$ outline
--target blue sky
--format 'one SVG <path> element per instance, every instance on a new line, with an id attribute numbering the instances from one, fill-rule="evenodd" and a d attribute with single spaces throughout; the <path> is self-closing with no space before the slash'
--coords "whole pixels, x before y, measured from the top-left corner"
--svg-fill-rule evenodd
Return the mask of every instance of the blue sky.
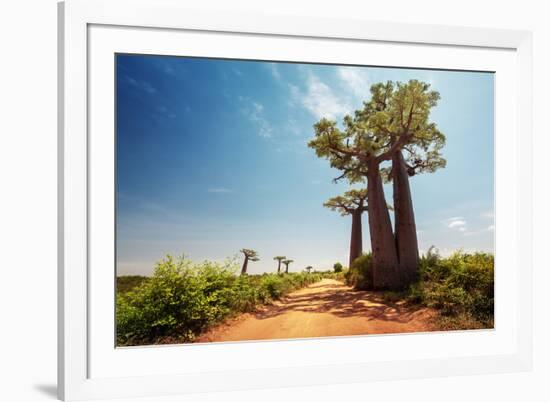
<path id="1" fill-rule="evenodd" d="M 423 174 L 410 178 L 421 253 L 433 244 L 445 255 L 455 249 L 493 251 L 493 144 L 493 73 L 480 73 L 205 59 L 159 56 L 118 55 L 117 64 L 117 274 L 150 274 L 156 262 L 167 254 L 187 256 L 198 261 L 206 259 L 220 261 L 235 255 L 243 247 L 259 251 L 261 260 L 249 265 L 249 273 L 272 272 L 276 268 L 275 255 L 285 255 L 295 261 L 289 271 L 299 271 L 308 265 L 327 270 L 337 261 L 347 262 L 351 220 L 323 207 L 323 201 L 347 190 L 350 186 L 343 181 L 335 185 L 331 180 L 339 174 L 306 146 L 313 133 L 312 125 L 322 117 L 338 119 L 360 107 L 368 99 L 370 84 L 386 80 L 405 81 L 413 78 L 429 82 L 442 98 L 430 117 L 448 138 L 443 153 L 448 166 L 432 174 Z M 369 250 L 368 219 L 363 215 L 364 249 Z M 386 186 L 386 199 L 391 203 L 391 186 Z"/>

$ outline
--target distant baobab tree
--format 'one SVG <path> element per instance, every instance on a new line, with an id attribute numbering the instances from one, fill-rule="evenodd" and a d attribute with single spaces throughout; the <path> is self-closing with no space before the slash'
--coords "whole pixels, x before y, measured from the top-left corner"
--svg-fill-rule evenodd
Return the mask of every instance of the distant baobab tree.
<path id="1" fill-rule="evenodd" d="M 277 273 L 280 273 L 281 266 L 281 262 L 286 259 L 286 256 L 275 256 L 273 259 L 278 261 L 278 264 Z"/>
<path id="2" fill-rule="evenodd" d="M 350 268 L 354 260 L 362 255 L 362 213 L 368 210 L 367 203 L 367 189 L 352 189 L 352 190 L 345 192 L 344 195 L 331 198 L 324 203 L 324 206 L 332 210 L 338 211 L 342 216 L 351 215 L 352 221 L 349 260 L 349 266 Z"/>
<path id="3" fill-rule="evenodd" d="M 288 268 L 291 263 L 295 261 L 294 260 L 288 259 L 284 260 L 282 262 L 285 266 L 285 273 L 288 273 Z"/>
<path id="4" fill-rule="evenodd" d="M 308 266 L 304 269 L 309 273 L 310 273 L 313 268 L 312 266 Z"/>
<path id="5" fill-rule="evenodd" d="M 250 249 L 243 249 L 239 250 L 244 254 L 244 261 L 242 266 L 241 275 L 246 274 L 247 272 L 247 268 L 249 260 L 250 261 L 259 261 L 259 257 L 257 251 Z"/>

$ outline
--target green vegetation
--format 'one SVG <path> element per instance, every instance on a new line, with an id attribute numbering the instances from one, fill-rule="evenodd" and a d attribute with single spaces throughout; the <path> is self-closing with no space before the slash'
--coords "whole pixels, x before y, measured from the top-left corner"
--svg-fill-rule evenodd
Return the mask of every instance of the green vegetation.
<path id="1" fill-rule="evenodd" d="M 128 275 L 122 276 L 117 277 L 116 288 L 117 293 L 125 293 L 137 286 L 138 286 L 148 279 L 148 278 L 144 276 L 134 275 Z"/>
<path id="2" fill-rule="evenodd" d="M 494 255 L 487 253 L 476 253 L 470 254 L 458 251 L 447 258 L 442 258 L 432 247 L 420 261 L 420 281 L 410 287 L 409 294 L 410 300 L 439 310 L 441 314 L 439 320 L 441 329 L 493 328 L 494 324 Z"/>
<path id="3" fill-rule="evenodd" d="M 198 335 L 211 326 L 239 313 L 252 311 L 260 305 L 276 300 L 288 293 L 327 277 L 332 278 L 335 274 L 331 272 L 293 273 L 286 274 L 236 275 L 239 269 L 234 260 L 229 260 L 222 264 L 210 262 L 195 263 L 183 257 L 177 259 L 168 256 L 157 264 L 153 276 L 149 278 L 140 277 L 140 281 L 124 277 L 118 278 L 117 283 L 127 283 L 126 292 L 119 288 L 116 303 L 117 335 L 117 345 L 122 346 L 167 343 L 192 342 Z M 129 283 L 135 284 L 131 289 Z"/>
<path id="4" fill-rule="evenodd" d="M 350 268 L 345 275 L 345 279 L 347 284 L 361 290 L 369 290 L 373 289 L 372 278 L 372 255 L 369 251 L 369 253 L 364 254 L 354 260 Z"/>
<path id="5" fill-rule="evenodd" d="M 336 262 L 333 266 L 334 271 L 335 273 L 339 273 L 343 271 L 343 267 L 341 263 L 340 262 Z"/>
<path id="6" fill-rule="evenodd" d="M 383 292 L 383 298 L 390 302 L 405 299 L 409 302 L 433 308 L 439 312 L 437 327 L 442 330 L 486 328 L 492 328 L 494 323 L 494 255 L 486 253 L 476 253 L 470 254 L 458 251 L 446 258 L 441 257 L 432 246 L 426 255 L 420 257 L 420 267 L 419 280 L 410 286 L 407 290 L 400 292 Z M 357 258 L 352 265 L 351 269 L 346 273 L 345 279 L 348 284 L 358 289 L 372 289 L 371 273 L 372 269 L 372 257 L 370 253 Z"/>

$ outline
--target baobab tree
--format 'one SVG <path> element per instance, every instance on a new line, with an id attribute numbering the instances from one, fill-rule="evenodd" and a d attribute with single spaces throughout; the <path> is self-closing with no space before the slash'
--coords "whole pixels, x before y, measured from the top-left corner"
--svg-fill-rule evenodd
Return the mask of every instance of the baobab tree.
<path id="1" fill-rule="evenodd" d="M 371 89 L 372 96 L 368 107 L 364 107 L 362 119 L 367 120 L 376 114 L 376 118 L 371 125 L 375 133 L 383 132 L 396 141 L 404 135 L 409 136 L 404 145 L 393 153 L 391 161 L 391 167 L 387 172 L 387 180 L 393 181 L 393 195 L 395 239 L 401 275 L 406 285 L 416 279 L 418 273 L 419 259 L 417 233 L 409 178 L 419 173 L 434 173 L 437 169 L 446 167 L 446 161 L 441 154 L 441 150 L 445 144 L 445 137 L 429 119 L 430 110 L 436 106 L 440 97 L 438 92 L 430 91 L 428 84 L 413 80 L 407 84 L 395 83 L 390 81 L 373 85 Z M 396 115 L 401 114 L 408 109 L 411 122 L 407 133 L 401 131 L 401 127 L 396 127 L 392 124 Z"/>
<path id="2" fill-rule="evenodd" d="M 281 262 L 285 265 L 285 273 L 288 273 L 288 268 L 291 263 L 295 261 L 290 259 L 286 259 Z"/>
<path id="3" fill-rule="evenodd" d="M 281 266 L 281 262 L 286 259 L 286 256 L 275 256 L 273 259 L 278 261 L 277 273 L 280 273 Z"/>
<path id="4" fill-rule="evenodd" d="M 239 250 L 244 254 L 244 260 L 241 271 L 241 275 L 246 274 L 247 272 L 248 262 L 251 261 L 259 261 L 259 257 L 257 252 L 255 250 L 249 249 L 243 249 Z"/>
<path id="5" fill-rule="evenodd" d="M 368 210 L 367 203 L 367 189 L 353 189 L 346 192 L 343 195 L 331 198 L 324 203 L 324 206 L 332 210 L 339 212 L 342 216 L 351 215 L 352 221 L 349 257 L 349 266 L 351 267 L 353 261 L 362 254 L 362 213 Z"/>
<path id="6" fill-rule="evenodd" d="M 314 268 L 312 266 L 308 266 L 304 269 L 308 272 L 308 274 L 312 272 L 310 271 Z"/>
<path id="7" fill-rule="evenodd" d="M 335 121 L 322 119 L 314 125 L 315 137 L 308 145 L 316 151 L 317 156 L 328 159 L 331 166 L 343 172 L 335 181 L 346 177 L 351 183 L 367 181 L 368 216 L 372 255 L 372 282 L 375 288 L 400 288 L 407 285 L 418 269 L 418 250 L 410 190 L 408 183 L 409 170 L 405 165 L 407 177 L 403 176 L 403 163 L 414 169 L 418 158 L 418 169 L 425 162 L 435 168 L 443 163 L 439 152 L 446 139 L 433 122 L 429 122 L 429 112 L 437 103 L 440 94 L 429 90 L 429 85 L 416 80 L 412 80 L 405 84 L 388 82 L 371 86 L 372 99 L 352 116 L 344 116 L 344 130 L 338 128 Z M 397 190 L 395 204 L 399 235 L 399 242 L 395 239 L 383 188 L 383 179 L 393 180 Z M 407 257 L 416 255 L 416 263 L 409 264 Z M 391 170 L 381 164 L 388 161 L 392 162 Z M 408 159 L 403 157 L 403 150 L 409 151 Z M 400 251 L 403 255 L 404 264 L 400 264 Z"/>

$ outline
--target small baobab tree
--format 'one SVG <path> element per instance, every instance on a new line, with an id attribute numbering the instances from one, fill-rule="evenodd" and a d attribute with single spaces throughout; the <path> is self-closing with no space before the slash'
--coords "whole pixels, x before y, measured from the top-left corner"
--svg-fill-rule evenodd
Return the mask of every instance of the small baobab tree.
<path id="1" fill-rule="evenodd" d="M 324 206 L 332 210 L 337 211 L 343 216 L 350 215 L 352 216 L 352 221 L 350 245 L 349 262 L 350 268 L 354 260 L 362 255 L 362 213 L 368 210 L 367 205 L 367 189 L 353 189 L 346 192 L 343 195 L 331 198 L 324 203 Z"/>
<path id="2" fill-rule="evenodd" d="M 286 259 L 281 262 L 285 265 L 285 273 L 288 273 L 289 265 L 293 262 L 295 261 L 290 259 Z"/>
<path id="3" fill-rule="evenodd" d="M 314 268 L 312 266 L 308 266 L 304 269 L 308 272 L 308 274 L 312 272 L 310 271 Z"/>
<path id="4" fill-rule="evenodd" d="M 248 262 L 251 261 L 259 261 L 259 257 L 257 251 L 250 249 L 242 249 L 240 250 L 244 255 L 244 261 L 242 266 L 241 275 L 246 274 L 247 272 Z"/>
<path id="5" fill-rule="evenodd" d="M 277 273 L 280 273 L 281 267 L 281 262 L 286 259 L 286 256 L 275 256 L 273 259 L 279 262 L 278 263 Z"/>

